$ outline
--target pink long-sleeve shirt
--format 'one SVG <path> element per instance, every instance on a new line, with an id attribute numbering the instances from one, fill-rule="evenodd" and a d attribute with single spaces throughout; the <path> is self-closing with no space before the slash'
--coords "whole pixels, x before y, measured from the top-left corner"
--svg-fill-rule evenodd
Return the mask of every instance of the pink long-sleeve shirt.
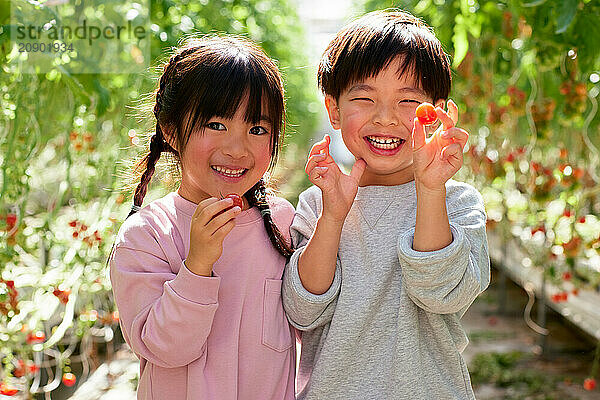
<path id="1" fill-rule="evenodd" d="M 110 274 L 124 338 L 140 360 L 140 376 L 137 399 L 177 400 L 294 399 L 295 349 L 294 333 L 284 314 L 281 298 L 281 287 L 285 258 L 279 254 L 269 240 L 259 211 L 255 208 L 244 211 L 236 218 L 236 226 L 224 240 L 222 257 L 214 264 L 214 277 L 198 276 L 189 271 L 183 262 L 189 251 L 191 217 L 198 206 L 173 192 L 143 208 L 124 222 L 119 232 L 110 262 Z M 274 221 L 289 241 L 289 229 L 294 213 L 292 205 L 282 198 L 270 197 L 269 201 Z"/>

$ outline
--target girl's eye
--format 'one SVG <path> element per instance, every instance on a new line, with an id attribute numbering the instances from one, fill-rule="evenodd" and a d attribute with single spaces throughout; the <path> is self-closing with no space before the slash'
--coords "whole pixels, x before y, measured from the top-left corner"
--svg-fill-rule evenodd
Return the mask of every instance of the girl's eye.
<path id="1" fill-rule="evenodd" d="M 249 132 L 253 135 L 264 135 L 269 133 L 264 127 L 260 126 L 255 126 L 251 128 Z"/>
<path id="2" fill-rule="evenodd" d="M 225 131 L 226 129 L 226 128 L 222 123 L 216 122 L 211 122 L 206 125 L 209 129 L 214 130 L 221 131 Z"/>

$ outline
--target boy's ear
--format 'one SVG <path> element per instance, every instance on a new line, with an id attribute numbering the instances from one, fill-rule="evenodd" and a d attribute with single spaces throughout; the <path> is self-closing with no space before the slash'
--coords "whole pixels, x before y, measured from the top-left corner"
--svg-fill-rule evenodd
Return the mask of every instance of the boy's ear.
<path id="1" fill-rule="evenodd" d="M 340 119 L 340 111 L 336 101 L 334 97 L 330 95 L 325 95 L 325 104 L 332 127 L 337 130 L 341 128 Z"/>

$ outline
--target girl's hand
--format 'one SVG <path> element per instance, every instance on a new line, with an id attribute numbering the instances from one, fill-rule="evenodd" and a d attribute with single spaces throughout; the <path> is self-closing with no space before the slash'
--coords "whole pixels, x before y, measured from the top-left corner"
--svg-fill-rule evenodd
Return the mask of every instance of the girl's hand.
<path id="1" fill-rule="evenodd" d="M 199 203 L 192 217 L 190 232 L 190 248 L 188 256 L 185 262 L 186 267 L 192 272 L 198 275 L 211 276 L 214 263 L 219 259 L 222 253 L 223 240 L 235 225 L 235 217 L 242 211 L 238 205 L 229 209 L 233 204 L 233 200 L 229 198 L 222 199 L 208 198 Z"/>
<path id="2" fill-rule="evenodd" d="M 463 163 L 463 151 L 469 136 L 465 130 L 455 127 L 458 117 L 458 109 L 454 101 L 448 100 L 448 112 L 436 106 L 436 113 L 442 124 L 429 139 L 426 139 L 425 128 L 415 117 L 413 129 L 413 163 L 416 183 L 430 190 L 439 190 L 444 188 L 445 182 L 453 176 L 461 167 Z"/>
<path id="3" fill-rule="evenodd" d="M 322 217 L 327 218 L 339 223 L 344 221 L 351 207 L 357 192 L 359 181 L 365 169 L 366 165 L 365 161 L 361 159 L 355 162 L 349 175 L 344 174 L 329 153 L 330 138 L 329 135 L 325 135 L 324 139 L 316 144 L 311 148 L 305 170 L 308 175 L 311 182 L 322 190 L 323 200 L 323 210 Z"/>

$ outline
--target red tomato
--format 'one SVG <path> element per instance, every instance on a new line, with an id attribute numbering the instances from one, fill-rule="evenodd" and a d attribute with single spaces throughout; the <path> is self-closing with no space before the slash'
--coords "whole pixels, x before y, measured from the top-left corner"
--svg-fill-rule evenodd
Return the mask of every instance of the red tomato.
<path id="1" fill-rule="evenodd" d="M 28 334 L 26 339 L 27 343 L 31 344 L 32 343 L 42 343 L 45 339 L 45 333 L 41 331 L 37 331 L 34 333 L 30 333 Z"/>
<path id="2" fill-rule="evenodd" d="M 13 388 L 8 386 L 3 382 L 0 382 L 0 394 L 7 396 L 12 396 L 18 393 L 18 389 Z"/>
<path id="3" fill-rule="evenodd" d="M 585 390 L 591 391 L 595 389 L 596 385 L 596 380 L 593 378 L 588 378 L 584 380 L 584 382 L 583 386 Z"/>
<path id="4" fill-rule="evenodd" d="M 419 105 L 416 110 L 416 115 L 419 121 L 424 125 L 429 125 L 433 123 L 437 120 L 437 116 L 435 108 L 432 104 L 426 102 Z"/>
<path id="5" fill-rule="evenodd" d="M 238 206 L 241 210 L 243 207 L 243 202 L 242 198 L 238 195 L 234 193 L 224 196 L 226 197 L 224 198 L 231 198 L 233 201 L 233 207 Z"/>
<path id="6" fill-rule="evenodd" d="M 63 374 L 62 381 L 65 386 L 72 387 L 76 382 L 76 376 L 72 373 L 68 372 Z"/>
<path id="7" fill-rule="evenodd" d="M 17 216 L 16 215 L 11 213 L 6 216 L 6 221 L 8 226 L 12 227 L 16 224 L 17 220 Z"/>

